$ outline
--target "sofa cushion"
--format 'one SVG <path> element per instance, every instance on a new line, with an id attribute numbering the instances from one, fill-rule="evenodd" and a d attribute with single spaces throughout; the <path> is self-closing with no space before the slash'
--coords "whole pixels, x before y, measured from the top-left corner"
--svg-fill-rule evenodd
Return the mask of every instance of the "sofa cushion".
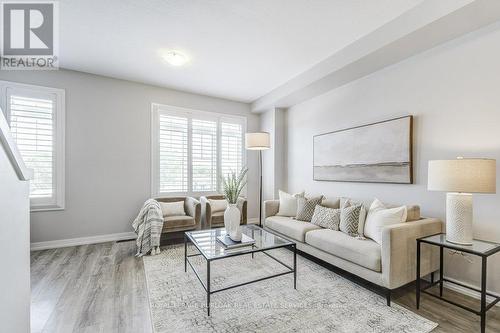
<path id="1" fill-rule="evenodd" d="M 339 230 L 353 237 L 360 235 L 359 231 L 360 215 L 362 214 L 362 210 L 363 206 L 361 204 L 355 205 L 344 207 L 341 209 Z"/>
<path id="2" fill-rule="evenodd" d="M 279 190 L 279 207 L 277 215 L 282 216 L 295 217 L 297 213 L 297 201 L 299 197 L 304 197 L 305 193 L 304 191 L 292 195 L 286 192 Z"/>
<path id="3" fill-rule="evenodd" d="M 376 198 L 372 204 L 370 208 L 366 219 L 364 231 L 364 235 L 369 238 L 370 238 L 379 244 L 382 244 L 382 231 L 384 227 L 395 224 L 406 222 L 407 218 L 407 207 L 405 206 L 397 207 L 393 208 L 389 208 Z"/>
<path id="4" fill-rule="evenodd" d="M 184 215 L 185 216 L 168 216 L 164 218 L 163 230 L 165 230 L 177 228 L 194 226 L 195 225 L 195 221 L 193 217 Z"/>
<path id="5" fill-rule="evenodd" d="M 338 198 L 328 198 L 324 197 L 321 203 L 321 207 L 322 206 L 335 209 L 339 209 L 340 207 L 340 199 Z"/>
<path id="6" fill-rule="evenodd" d="M 317 205 L 314 211 L 313 218 L 312 216 L 311 223 L 319 226 L 324 228 L 328 228 L 334 230 L 339 230 L 340 218 L 340 209 L 329 208 L 321 205 Z"/>
<path id="7" fill-rule="evenodd" d="M 408 222 L 412 221 L 416 221 L 421 219 L 420 212 L 420 206 L 418 205 L 407 205 L 407 217 L 406 221 Z M 357 203 L 363 203 L 364 206 L 367 212 L 373 201 L 374 200 L 364 200 L 362 201 L 349 198 L 345 197 L 341 197 L 340 200 L 340 207 L 342 207 L 349 201 L 353 201 Z M 389 208 L 393 208 L 401 206 L 402 205 L 389 204 L 385 204 Z"/>
<path id="8" fill-rule="evenodd" d="M 224 211 L 220 211 L 213 213 L 211 216 L 211 226 L 218 225 L 224 225 Z"/>
<path id="9" fill-rule="evenodd" d="M 184 201 L 175 201 L 173 202 L 159 202 L 162 212 L 163 217 L 178 216 L 185 216 Z"/>
<path id="10" fill-rule="evenodd" d="M 407 216 L 406 221 L 408 222 L 412 221 L 416 221 L 420 219 L 421 218 L 420 213 L 420 207 L 417 205 L 408 205 L 407 207 L 406 205 L 407 211 Z"/>
<path id="11" fill-rule="evenodd" d="M 212 213 L 217 212 L 224 212 L 227 207 L 227 200 L 223 199 L 217 200 L 219 199 L 208 199 L 208 201 L 210 205 L 211 211 Z"/>
<path id="12" fill-rule="evenodd" d="M 341 232 L 328 229 L 321 229 L 307 232 L 305 236 L 305 242 L 314 247 L 321 250 L 369 269 L 377 272 L 381 272 L 381 246 L 372 240 L 366 239 L 365 240 L 353 238 L 346 234 Z"/>
<path id="13" fill-rule="evenodd" d="M 288 237 L 304 243 L 306 233 L 312 230 L 322 229 L 320 227 L 308 222 L 295 220 L 289 217 L 277 216 L 270 216 L 265 221 L 265 226 L 275 231 Z"/>
<path id="14" fill-rule="evenodd" d="M 366 206 L 363 202 L 359 201 L 355 201 L 351 199 L 347 198 L 341 198 L 340 201 L 340 205 L 341 209 L 342 209 L 353 206 L 361 206 L 361 209 L 359 215 L 358 227 L 357 234 L 361 236 L 363 235 L 364 231 L 364 226 L 368 208 L 370 205 Z"/>
<path id="15" fill-rule="evenodd" d="M 314 213 L 315 207 L 320 204 L 323 199 L 323 198 L 322 194 L 321 196 L 311 198 L 299 197 L 297 203 L 297 214 L 295 217 L 297 220 L 310 222 Z"/>

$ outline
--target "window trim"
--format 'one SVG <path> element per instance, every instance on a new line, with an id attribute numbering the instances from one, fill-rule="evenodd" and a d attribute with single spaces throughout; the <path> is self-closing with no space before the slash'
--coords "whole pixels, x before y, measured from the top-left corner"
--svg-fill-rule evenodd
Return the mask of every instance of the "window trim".
<path id="1" fill-rule="evenodd" d="M 27 96 L 39 97 L 42 95 L 53 94 L 55 103 L 54 120 L 54 175 L 53 179 L 55 182 L 54 191 L 54 195 L 51 199 L 43 198 L 30 198 L 30 212 L 62 210 L 65 210 L 65 90 L 63 89 L 0 80 L 0 107 L 4 110 L 7 121 L 10 125 L 10 106 L 8 102 L 9 89 L 22 92 Z"/>
<path id="2" fill-rule="evenodd" d="M 175 106 L 158 103 L 151 103 L 151 188 L 151 197 L 156 198 L 166 196 L 192 196 L 196 197 L 210 195 L 219 194 L 221 170 L 221 163 L 220 159 L 221 153 L 221 128 L 220 123 L 225 121 L 242 124 L 242 164 L 244 167 L 247 163 L 247 153 L 244 144 L 244 136 L 247 130 L 247 117 L 194 109 Z M 185 192 L 159 192 L 159 144 L 158 140 L 159 136 L 159 118 L 160 114 L 183 117 L 188 117 L 188 190 Z M 217 189 L 214 191 L 192 191 L 192 117 L 205 120 L 215 120 L 217 123 L 217 146 L 216 150 L 217 162 Z M 246 189 L 244 189 L 243 193 L 246 193 Z"/>

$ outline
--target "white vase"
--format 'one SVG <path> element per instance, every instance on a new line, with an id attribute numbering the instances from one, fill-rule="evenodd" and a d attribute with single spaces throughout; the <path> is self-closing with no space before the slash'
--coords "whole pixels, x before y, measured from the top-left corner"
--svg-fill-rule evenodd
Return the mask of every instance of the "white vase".
<path id="1" fill-rule="evenodd" d="M 242 231 L 240 225 L 241 213 L 239 209 L 236 204 L 228 204 L 228 205 L 224 213 L 224 225 L 226 230 L 226 234 L 234 241 L 241 241 L 242 235 Z"/>

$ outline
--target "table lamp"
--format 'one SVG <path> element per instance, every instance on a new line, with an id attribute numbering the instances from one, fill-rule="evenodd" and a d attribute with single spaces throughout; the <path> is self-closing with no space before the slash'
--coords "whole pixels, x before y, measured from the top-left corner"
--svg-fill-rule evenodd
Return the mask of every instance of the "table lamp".
<path id="1" fill-rule="evenodd" d="M 270 136 L 268 132 L 257 132 L 253 133 L 246 133 L 245 137 L 246 141 L 245 146 L 246 144 L 246 149 L 251 150 L 259 150 L 259 168 L 260 175 L 259 198 L 259 226 L 262 227 L 262 220 L 261 222 L 262 216 L 262 150 L 270 149 Z"/>
<path id="2" fill-rule="evenodd" d="M 472 193 L 496 193 L 496 160 L 492 159 L 466 158 L 460 157 L 454 160 L 430 160 L 428 166 L 428 190 L 433 191 L 443 191 L 447 192 L 446 203 L 446 239 L 450 242 L 463 245 L 471 245 L 473 238 L 473 230 L 472 226 L 473 218 L 473 206 Z"/>

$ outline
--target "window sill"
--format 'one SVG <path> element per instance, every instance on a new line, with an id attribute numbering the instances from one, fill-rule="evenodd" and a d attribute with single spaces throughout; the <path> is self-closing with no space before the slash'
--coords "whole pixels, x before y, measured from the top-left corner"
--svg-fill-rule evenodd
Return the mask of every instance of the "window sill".
<path id="1" fill-rule="evenodd" d="M 65 210 L 65 207 L 53 206 L 39 206 L 37 207 L 30 207 L 30 213 L 38 212 L 53 211 L 60 211 Z"/>

